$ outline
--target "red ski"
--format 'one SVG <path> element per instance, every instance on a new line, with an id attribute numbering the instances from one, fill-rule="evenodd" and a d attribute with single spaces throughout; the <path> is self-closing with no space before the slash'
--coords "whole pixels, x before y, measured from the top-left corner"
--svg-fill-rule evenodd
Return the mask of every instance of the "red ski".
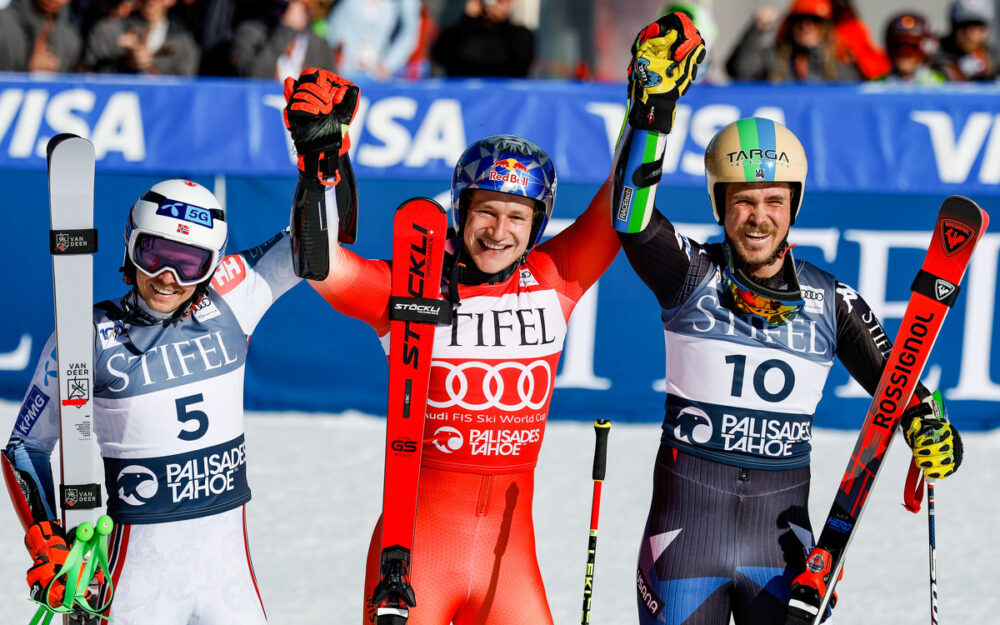
<path id="1" fill-rule="evenodd" d="M 428 198 L 413 198 L 397 207 L 394 219 L 392 276 L 391 283 L 388 407 L 381 540 L 380 579 L 369 602 L 376 607 L 376 625 L 405 625 L 409 609 L 417 604 L 409 575 L 427 394 L 435 329 L 436 323 L 450 323 L 452 306 L 446 301 L 439 299 L 447 228 L 447 216 L 440 205 Z"/>
<path id="2" fill-rule="evenodd" d="M 960 196 L 950 196 L 943 202 L 925 260 L 911 287 L 912 295 L 837 494 L 816 546 L 806 561 L 806 570 L 792 582 L 787 625 L 815 625 L 822 622 L 844 563 L 845 555 L 902 414 L 909 404 L 945 317 L 957 298 L 960 283 L 970 262 L 974 248 L 986 229 L 989 221 L 988 215 L 972 201 Z"/>

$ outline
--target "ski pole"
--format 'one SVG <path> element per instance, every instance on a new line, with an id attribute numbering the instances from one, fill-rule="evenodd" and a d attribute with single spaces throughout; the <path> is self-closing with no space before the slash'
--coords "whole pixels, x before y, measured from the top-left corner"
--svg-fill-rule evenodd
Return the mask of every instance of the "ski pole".
<path id="1" fill-rule="evenodd" d="M 931 610 L 931 625 L 938 625 L 938 599 L 936 573 L 936 549 L 935 526 L 935 490 L 934 486 L 935 480 L 931 478 L 926 478 L 927 496 L 929 551 L 929 575 Z M 939 389 L 932 394 L 932 400 L 931 404 L 934 418 L 940 421 L 947 420 L 943 402 L 943 397 Z"/>
<path id="2" fill-rule="evenodd" d="M 582 616 L 581 625 L 588 625 L 590 621 L 591 600 L 593 589 L 593 578 L 595 562 L 600 504 L 602 484 L 605 477 L 607 453 L 607 439 L 612 424 L 609 420 L 599 419 L 594 422 L 596 438 L 592 477 L 594 482 L 593 491 L 587 562 L 583 598 Z"/>
<path id="3" fill-rule="evenodd" d="M 48 625 L 56 614 L 77 616 L 81 613 L 100 619 L 107 619 L 102 613 L 109 607 L 114 592 L 108 560 L 108 536 L 113 528 L 113 522 L 106 514 L 97 519 L 96 525 L 86 522 L 81 523 L 75 530 L 75 538 L 69 554 L 53 579 L 41 593 L 40 597 L 31 600 L 40 605 L 29 625 Z M 104 605 L 92 608 L 86 598 L 86 593 L 98 570 L 103 572 L 108 598 Z M 54 605 L 48 600 L 54 584 L 63 578 L 64 589 L 62 603 Z M 87 621 L 87 616 L 83 616 L 83 620 Z"/>
<path id="4" fill-rule="evenodd" d="M 929 562 L 930 584 L 931 616 L 931 625 L 938 625 L 938 599 L 936 573 L 935 517 L 935 509 L 934 480 L 928 478 L 927 483 L 928 522 L 929 540 Z"/>

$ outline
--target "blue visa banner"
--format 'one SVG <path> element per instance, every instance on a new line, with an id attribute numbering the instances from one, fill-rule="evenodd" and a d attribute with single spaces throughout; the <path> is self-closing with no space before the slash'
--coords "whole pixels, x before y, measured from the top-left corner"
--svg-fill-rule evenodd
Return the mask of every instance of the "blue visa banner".
<path id="1" fill-rule="evenodd" d="M 295 181 L 293 153 L 281 120 L 282 95 L 276 82 L 68 77 L 55 80 L 25 80 L 23 74 L 0 77 L 0 174 L 6 227 L 0 230 L 0 275 L 10 296 L 0 326 L 0 398 L 21 402 L 42 348 L 53 327 L 44 149 L 49 136 L 68 131 L 92 138 L 99 154 L 95 222 L 101 241 L 95 260 L 95 297 L 106 300 L 126 293 L 117 271 L 123 254 L 122 232 L 127 209 L 146 188 L 165 177 L 186 176 L 215 190 L 230 211 L 230 252 L 254 247 L 285 226 Z M 920 91 L 890 91 L 878 85 L 833 87 L 697 86 L 682 101 L 669 142 L 657 204 L 692 239 L 717 240 L 721 232 L 712 219 L 702 163 L 704 147 L 717 129 L 742 116 L 757 114 L 782 120 L 802 138 L 811 162 L 803 209 L 792 232 L 797 257 L 808 259 L 860 291 L 894 337 L 942 199 L 956 192 L 973 198 L 995 217 L 1000 214 L 1000 91 L 992 87 Z M 390 253 L 392 211 L 402 200 L 421 194 L 447 204 L 453 164 L 470 141 L 497 132 L 519 133 L 538 142 L 553 156 L 560 179 L 555 216 L 546 234 L 555 234 L 583 210 L 607 174 L 622 115 L 624 86 L 510 81 L 362 84 L 362 102 L 351 132 L 361 202 L 358 243 L 351 248 L 364 257 L 385 258 Z M 364 324 L 336 313 L 308 285 L 300 285 L 277 301 L 254 332 L 247 364 L 246 407 L 259 410 L 362 411 L 384 415 L 387 366 L 375 333 Z M 660 421 L 663 413 L 663 338 L 657 303 L 621 254 L 573 313 L 551 410 L 551 418 Z M 962 429 L 1000 428 L 1000 336 L 996 322 L 1000 233 L 985 235 L 931 357 L 924 383 L 943 390 L 953 418 Z M 839 364 L 831 372 L 816 417 L 817 426 L 858 428 L 870 400 Z"/>
<path id="2" fill-rule="evenodd" d="M 719 128 L 743 116 L 762 115 L 783 122 L 799 136 L 810 158 L 809 189 L 823 191 L 1000 194 L 1000 86 L 961 86 L 901 90 L 888 85 L 865 84 L 856 86 L 696 86 L 680 103 L 664 166 L 665 184 L 704 185 L 702 158 L 706 144 Z M 283 100 L 280 85 L 272 81 L 68 76 L 58 80 L 26 80 L 20 73 L 0 75 L 0 169 L 44 169 L 45 142 L 59 132 L 72 132 L 93 140 L 101 171 L 129 173 L 286 176 L 295 159 L 281 119 Z M 450 178 L 452 166 L 469 142 L 490 134 L 505 132 L 528 137 L 550 152 L 562 181 L 592 183 L 606 178 L 612 146 L 624 113 L 623 85 L 527 81 L 431 81 L 363 84 L 358 114 L 351 128 L 353 158 L 358 177 L 439 180 Z"/>

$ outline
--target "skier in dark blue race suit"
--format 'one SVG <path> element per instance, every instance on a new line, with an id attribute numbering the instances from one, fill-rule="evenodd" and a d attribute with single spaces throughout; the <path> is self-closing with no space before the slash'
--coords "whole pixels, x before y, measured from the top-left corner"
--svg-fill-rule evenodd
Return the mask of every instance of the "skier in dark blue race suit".
<path id="1" fill-rule="evenodd" d="M 676 99 L 690 87 L 697 67 L 680 59 L 695 31 L 672 14 L 645 28 L 635 40 L 629 74 L 629 114 L 617 154 L 612 216 L 630 263 L 659 301 L 666 345 L 666 402 L 661 443 L 655 465 L 652 502 L 639 553 L 636 585 L 639 620 L 642 624 L 705 625 L 784 624 L 791 580 L 801 572 L 814 542 L 807 510 L 812 417 L 835 356 L 869 393 L 874 391 L 891 344 L 874 314 L 855 290 L 808 262 L 794 260 L 786 239 L 801 205 L 807 166 L 805 154 L 796 136 L 779 123 L 759 118 L 742 119 L 722 128 L 709 144 L 705 157 L 709 195 L 716 218 L 726 234 L 723 243 L 702 244 L 683 237 L 653 204 Z M 927 478 L 951 475 L 961 462 L 961 442 L 950 422 L 931 419 L 930 392 L 920 385 L 900 428 Z"/>

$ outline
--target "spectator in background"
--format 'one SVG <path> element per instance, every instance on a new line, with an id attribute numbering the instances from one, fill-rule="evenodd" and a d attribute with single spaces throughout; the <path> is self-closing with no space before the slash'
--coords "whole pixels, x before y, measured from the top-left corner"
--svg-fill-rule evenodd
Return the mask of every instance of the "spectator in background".
<path id="1" fill-rule="evenodd" d="M 327 41 L 336 53 L 338 72 L 356 81 L 360 78 L 383 80 L 394 76 L 402 70 L 416 47 L 421 23 L 421 0 L 339 0 L 329 14 L 327 22 Z"/>
<path id="2" fill-rule="evenodd" d="M 939 44 L 924 17 L 916 13 L 901 13 L 892 18 L 886 28 L 885 43 L 892 68 L 884 80 L 888 82 L 899 82 L 923 85 L 942 84 L 946 79 L 943 74 L 929 65 L 929 61 L 937 51 Z"/>
<path id="3" fill-rule="evenodd" d="M 176 0 L 138 0 L 134 11 L 125 17 L 112 16 L 96 23 L 88 38 L 84 61 L 86 70 L 97 72 L 184 75 L 196 75 L 199 66 L 200 50 L 194 38 L 180 23 L 169 18 L 168 13 Z"/>
<path id="4" fill-rule="evenodd" d="M 997 79 L 1000 60 L 997 49 L 991 46 L 988 41 L 995 13 L 994 7 L 989 0 L 955 0 L 950 8 L 951 32 L 941 40 L 940 49 L 932 64 L 944 72 L 948 79 L 954 81 L 988 81 Z"/>
<path id="5" fill-rule="evenodd" d="M 861 80 L 862 75 L 850 56 L 838 58 L 836 41 L 833 30 L 833 9 L 831 0 L 793 0 L 784 20 L 779 23 L 779 12 L 771 6 L 760 7 L 726 63 L 727 73 L 735 80 L 785 82 L 840 82 Z"/>
<path id="6" fill-rule="evenodd" d="M 711 10 L 708 6 L 692 0 L 681 0 L 666 3 L 660 11 L 660 17 L 676 12 L 681 12 L 688 16 L 701 35 L 706 47 L 706 57 L 699 65 L 699 70 L 694 82 L 698 83 L 708 81 L 712 66 L 714 45 L 718 39 L 719 30 Z"/>
<path id="7" fill-rule="evenodd" d="M 430 48 L 431 42 L 435 41 L 438 35 L 438 27 L 431 15 L 429 3 L 425 0 L 420 0 L 420 20 L 416 43 L 400 75 L 404 79 L 417 80 L 427 77 L 430 73 Z"/>
<path id="8" fill-rule="evenodd" d="M 444 72 L 448 77 L 527 77 L 534 57 L 534 34 L 526 28 L 509 22 L 514 0 L 467 0 L 463 16 L 457 21 L 443 28 L 431 49 L 431 58 Z"/>
<path id="9" fill-rule="evenodd" d="M 842 62 L 850 62 L 857 68 L 863 80 L 874 80 L 887 75 L 892 68 L 885 51 L 881 49 L 872 37 L 869 29 L 852 5 L 851 0 L 832 0 L 834 26 L 835 56 Z"/>
<path id="10" fill-rule="evenodd" d="M 312 30 L 313 15 L 310 11 L 313 6 L 306 0 L 266 0 L 258 4 L 261 10 L 255 18 L 248 19 L 237 25 L 232 46 L 232 60 L 238 76 L 282 80 L 288 77 L 298 77 L 303 69 L 311 67 L 334 70 L 336 66 L 333 51 L 327 42 Z"/>
<path id="11" fill-rule="evenodd" d="M 23 71 L 66 72 L 75 70 L 82 46 L 80 34 L 69 19 L 69 11 L 65 8 L 70 0 L 19 0 L 11 3 L 6 9 L 0 10 L 0 71 Z"/>

